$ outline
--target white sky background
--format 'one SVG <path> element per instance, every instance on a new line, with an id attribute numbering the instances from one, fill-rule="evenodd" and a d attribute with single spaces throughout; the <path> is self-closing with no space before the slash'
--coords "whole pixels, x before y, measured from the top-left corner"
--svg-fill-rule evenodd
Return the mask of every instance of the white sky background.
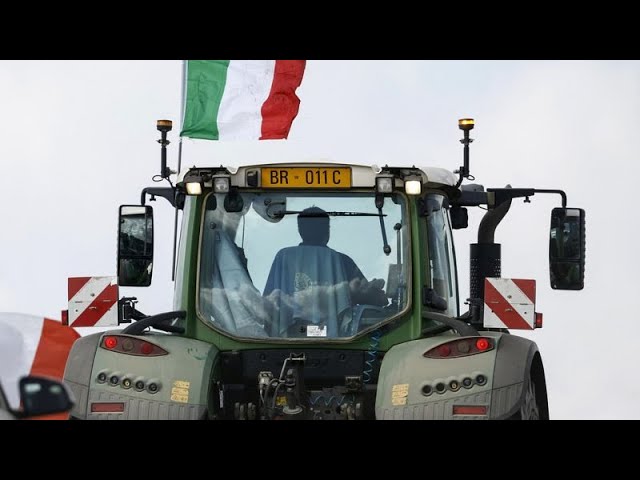
<path id="1" fill-rule="evenodd" d="M 638 347 L 637 278 L 640 263 L 636 252 L 640 223 L 633 211 L 635 196 L 631 187 L 639 172 L 638 139 L 640 103 L 640 61 L 309 61 L 300 90 L 301 108 L 287 141 L 232 143 L 184 140 L 182 166 L 325 158 L 337 161 L 383 164 L 427 164 L 455 169 L 463 162 L 457 119 L 469 116 L 476 119 L 470 158 L 471 172 L 482 185 L 565 189 L 571 206 L 587 209 L 587 261 L 585 290 L 578 292 L 551 291 L 548 278 L 548 234 L 550 210 L 561 202 L 556 195 L 536 195 L 528 205 L 517 199 L 495 235 L 503 250 L 503 277 L 537 279 L 537 310 L 544 313 L 544 328 L 527 335 L 539 344 L 545 366 L 553 419 L 639 419 Z M 138 204 L 141 191 L 159 171 L 160 155 L 155 120 L 165 118 L 175 121 L 168 155 L 170 167 L 177 166 L 181 78 L 181 61 L 0 61 L 0 140 L 3 187 L 0 280 L 0 311 L 28 313 L 58 319 L 67 302 L 67 276 L 115 275 L 117 212 L 119 204 Z M 120 294 L 139 297 L 139 309 L 149 314 L 172 310 L 171 262 L 174 214 L 166 200 L 153 202 L 156 225 L 154 280 L 150 289 L 122 288 Z M 482 212 L 471 212 L 470 229 L 456 232 L 462 299 L 468 296 L 468 251 Z"/>

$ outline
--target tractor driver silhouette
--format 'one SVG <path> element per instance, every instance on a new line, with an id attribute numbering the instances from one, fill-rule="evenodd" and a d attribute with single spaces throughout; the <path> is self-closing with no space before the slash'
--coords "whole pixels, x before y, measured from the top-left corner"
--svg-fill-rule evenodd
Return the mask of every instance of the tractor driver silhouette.
<path id="1" fill-rule="evenodd" d="M 345 315 L 349 314 L 351 308 L 358 304 L 366 304 L 378 306 L 387 306 L 388 300 L 383 290 L 384 280 L 376 279 L 368 282 L 352 258 L 327 246 L 330 235 L 330 222 L 329 215 L 319 207 L 311 207 L 302 211 L 298 216 L 298 230 L 303 242 L 297 246 L 284 248 L 278 252 L 273 262 L 263 295 L 274 300 L 276 310 L 269 332 L 272 337 L 336 337 L 340 335 L 340 327 Z"/>

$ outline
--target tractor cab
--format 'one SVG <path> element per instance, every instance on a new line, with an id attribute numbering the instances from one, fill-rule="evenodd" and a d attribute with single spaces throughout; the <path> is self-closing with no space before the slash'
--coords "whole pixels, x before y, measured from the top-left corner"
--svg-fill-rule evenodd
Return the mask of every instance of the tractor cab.
<path id="1" fill-rule="evenodd" d="M 347 342 L 406 316 L 412 304 L 413 276 L 422 273 L 415 261 L 426 255 L 426 249 L 412 249 L 412 230 L 420 227 L 412 223 L 412 213 L 417 211 L 416 201 L 423 185 L 435 191 L 422 200 L 436 210 L 445 200 L 444 194 L 436 191 L 444 185 L 430 182 L 424 170 L 408 169 L 394 172 L 376 167 L 351 165 L 295 165 L 241 167 L 234 175 L 227 170 L 190 170 L 184 176 L 185 191 L 192 190 L 191 183 L 197 183 L 200 195 L 186 197 L 185 205 L 193 204 L 198 212 L 193 223 L 184 225 L 198 231 L 195 289 L 191 292 L 195 305 L 195 316 L 201 324 L 230 338 L 252 341 L 316 343 L 330 341 Z M 438 266 L 447 268 L 447 272 L 438 271 L 438 288 L 452 313 L 457 313 L 455 277 L 451 278 L 453 259 L 445 244 L 450 230 L 443 209 L 440 216 L 430 215 L 431 229 L 440 231 L 442 244 L 437 246 Z M 407 193 L 406 184 L 412 177 L 417 185 Z M 183 298 L 179 306 L 185 306 L 189 299 Z"/>

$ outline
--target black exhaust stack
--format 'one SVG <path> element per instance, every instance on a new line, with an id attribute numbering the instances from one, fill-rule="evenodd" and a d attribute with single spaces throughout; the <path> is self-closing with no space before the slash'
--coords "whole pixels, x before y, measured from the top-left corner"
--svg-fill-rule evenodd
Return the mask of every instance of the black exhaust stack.
<path id="1" fill-rule="evenodd" d="M 501 244 L 494 243 L 495 230 L 510 208 L 512 200 L 510 198 L 494 208 L 488 211 L 481 221 L 478 232 L 478 243 L 470 244 L 470 308 L 471 316 L 470 323 L 481 325 L 483 321 L 484 289 L 485 278 L 501 277 Z"/>

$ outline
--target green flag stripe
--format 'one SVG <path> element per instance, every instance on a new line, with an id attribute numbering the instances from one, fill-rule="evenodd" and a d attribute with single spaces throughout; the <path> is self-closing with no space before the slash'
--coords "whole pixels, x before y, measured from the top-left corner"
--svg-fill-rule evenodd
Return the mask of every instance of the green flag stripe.
<path id="1" fill-rule="evenodd" d="M 229 60 L 188 60 L 187 64 L 186 81 L 186 103 L 181 136 L 192 138 L 215 140 L 219 139 L 217 120 L 220 104 L 226 83 Z"/>

